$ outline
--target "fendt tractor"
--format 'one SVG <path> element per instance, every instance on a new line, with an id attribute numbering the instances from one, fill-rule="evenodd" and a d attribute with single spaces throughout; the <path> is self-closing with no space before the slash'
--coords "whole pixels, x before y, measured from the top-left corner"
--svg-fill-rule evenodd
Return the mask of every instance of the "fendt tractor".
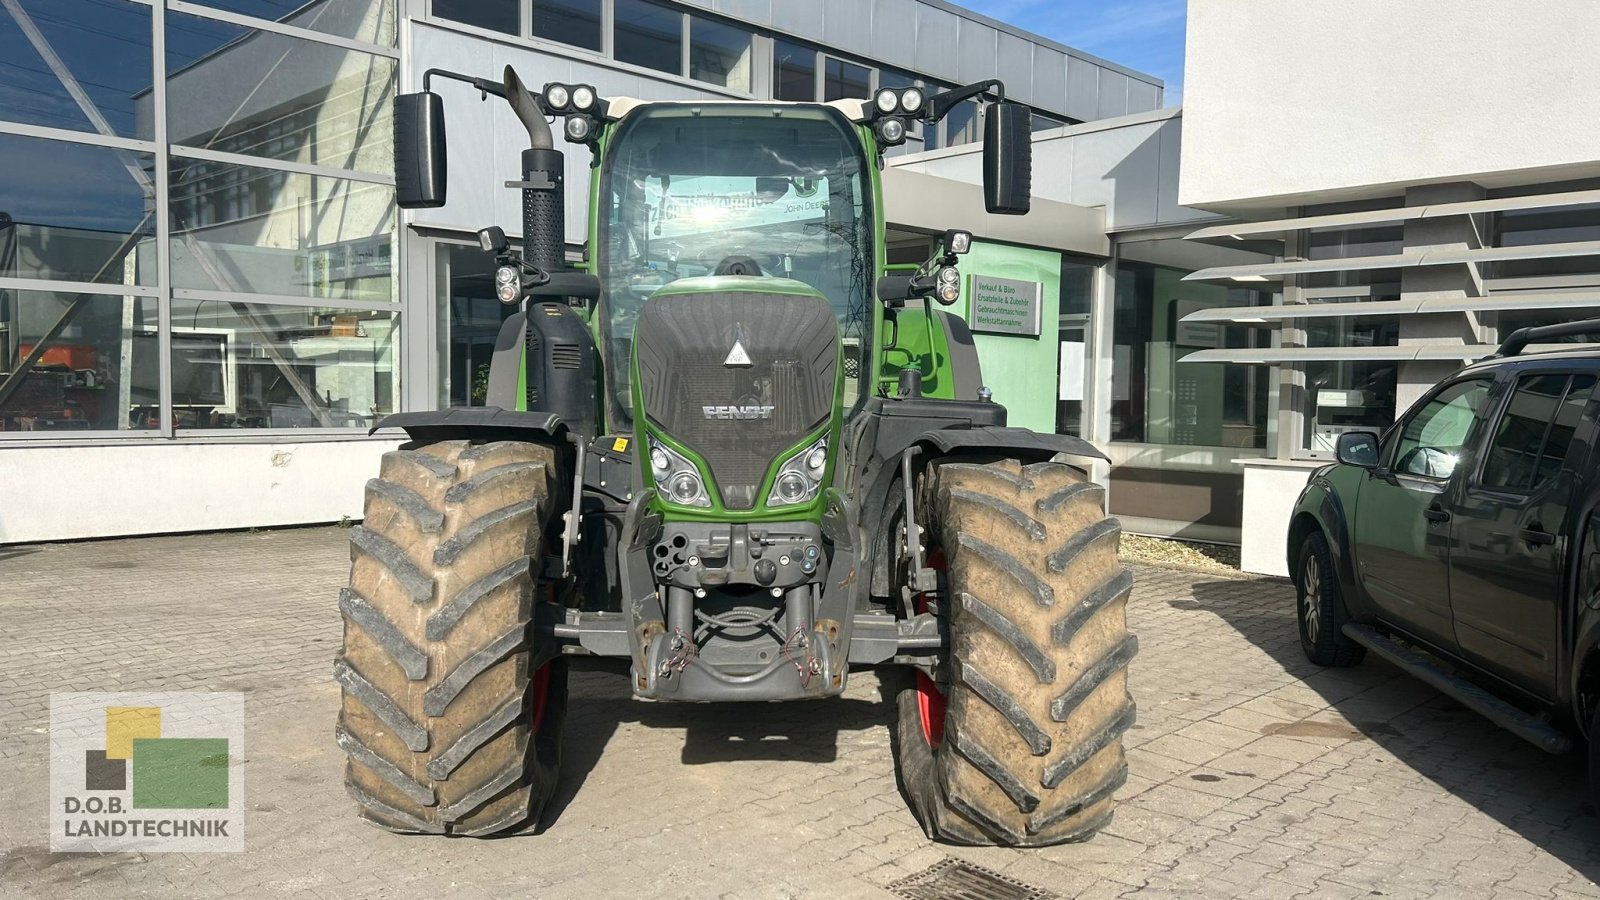
<path id="1" fill-rule="evenodd" d="M 963 319 L 935 307 L 958 301 L 970 232 L 950 230 L 920 267 L 885 263 L 882 153 L 966 99 L 984 103 L 984 197 L 990 214 L 1026 214 L 1031 203 L 1029 114 L 995 80 L 928 95 L 916 87 L 826 103 L 607 100 L 586 84 L 548 84 L 535 94 L 508 67 L 499 81 L 430 69 L 419 92 L 395 98 L 395 178 L 401 207 L 436 207 L 446 200 L 444 101 L 431 82 L 451 79 L 507 101 L 530 138 L 521 166 L 522 246 L 516 252 L 500 227 L 479 232 L 483 249 L 496 257 L 495 292 L 510 307 L 488 373 L 487 406 L 395 414 L 377 423 L 408 435 L 366 487 L 364 523 L 352 530 L 352 577 L 340 600 L 345 629 L 335 673 L 344 693 L 336 737 L 348 756 L 346 783 L 363 816 L 394 831 L 480 836 L 534 828 L 557 780 L 571 663 L 627 674 L 634 697 L 649 701 L 787 701 L 839 697 L 853 668 L 875 667 L 898 716 L 892 742 L 903 793 L 929 837 L 957 843 L 1032 846 L 1086 839 L 1107 823 L 1127 771 L 1121 738 L 1135 718 L 1125 673 L 1137 646 L 1124 621 L 1132 575 L 1118 563 L 1119 526 L 1079 462 L 1101 454 L 1077 438 L 1008 427 L 1006 409 L 984 385 L 972 337 Z M 553 122 L 591 158 L 587 243 L 571 264 L 564 232 L 564 154 L 553 145 Z"/>

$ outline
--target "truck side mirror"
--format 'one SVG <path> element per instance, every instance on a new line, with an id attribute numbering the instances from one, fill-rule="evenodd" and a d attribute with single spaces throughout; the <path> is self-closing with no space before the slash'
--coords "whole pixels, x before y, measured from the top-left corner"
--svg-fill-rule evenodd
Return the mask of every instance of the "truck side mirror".
<path id="1" fill-rule="evenodd" d="M 442 96 L 429 91 L 396 95 L 393 114 L 394 136 L 394 161 L 397 205 L 404 209 L 433 208 L 442 206 L 446 203 L 447 171 L 445 124 Z"/>
<path id="2" fill-rule="evenodd" d="M 1031 205 L 1031 175 L 1032 147 L 1030 110 L 1024 105 L 1007 100 L 990 104 L 986 114 L 983 154 L 983 181 L 986 211 L 992 214 L 1021 215 L 1029 212 Z"/>
<path id="3" fill-rule="evenodd" d="M 1379 461 L 1379 438 L 1375 433 L 1362 431 L 1353 431 L 1340 434 L 1336 445 L 1336 457 L 1339 463 L 1368 469 L 1375 468 Z"/>

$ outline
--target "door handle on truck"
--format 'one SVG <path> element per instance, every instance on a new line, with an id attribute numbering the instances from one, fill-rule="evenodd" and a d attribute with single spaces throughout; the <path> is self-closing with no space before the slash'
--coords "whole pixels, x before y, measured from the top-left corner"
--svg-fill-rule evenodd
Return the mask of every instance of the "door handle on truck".
<path id="1" fill-rule="evenodd" d="M 1531 546 L 1541 546 L 1554 544 L 1556 539 L 1554 534 L 1535 528 L 1526 528 L 1519 532 L 1520 537 Z"/>
<path id="2" fill-rule="evenodd" d="M 1424 510 L 1424 516 L 1429 522 L 1436 523 L 1444 523 L 1450 521 L 1451 517 L 1450 513 L 1439 507 L 1432 506 Z"/>

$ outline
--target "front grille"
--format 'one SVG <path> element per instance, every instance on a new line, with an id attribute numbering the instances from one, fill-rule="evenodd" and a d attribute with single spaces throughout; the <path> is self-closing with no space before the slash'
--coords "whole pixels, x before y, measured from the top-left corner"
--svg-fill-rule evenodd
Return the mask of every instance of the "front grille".
<path id="1" fill-rule="evenodd" d="M 832 309 L 820 296 L 730 292 L 656 297 L 646 303 L 635 328 L 635 352 L 639 368 L 644 412 L 654 425 L 700 454 L 708 463 L 727 509 L 750 509 L 756 505 L 760 480 L 777 455 L 823 425 L 832 414 L 838 362 L 838 325 Z M 737 339 L 750 357 L 750 366 L 725 366 Z"/>
<path id="2" fill-rule="evenodd" d="M 550 354 L 553 367 L 557 369 L 580 369 L 582 362 L 582 351 L 579 345 L 570 343 L 555 343 L 551 349 Z"/>

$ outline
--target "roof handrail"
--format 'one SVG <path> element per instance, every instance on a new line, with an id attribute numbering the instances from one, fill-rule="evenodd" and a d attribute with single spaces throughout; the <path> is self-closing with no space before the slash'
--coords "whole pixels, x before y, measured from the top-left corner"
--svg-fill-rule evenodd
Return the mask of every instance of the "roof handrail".
<path id="1" fill-rule="evenodd" d="M 1579 321 L 1532 327 L 1524 327 L 1513 332 L 1503 340 L 1494 358 L 1501 358 L 1519 355 L 1530 344 L 1545 341 L 1552 338 L 1568 337 L 1578 335 L 1600 335 L 1600 319 L 1589 319 Z"/>

